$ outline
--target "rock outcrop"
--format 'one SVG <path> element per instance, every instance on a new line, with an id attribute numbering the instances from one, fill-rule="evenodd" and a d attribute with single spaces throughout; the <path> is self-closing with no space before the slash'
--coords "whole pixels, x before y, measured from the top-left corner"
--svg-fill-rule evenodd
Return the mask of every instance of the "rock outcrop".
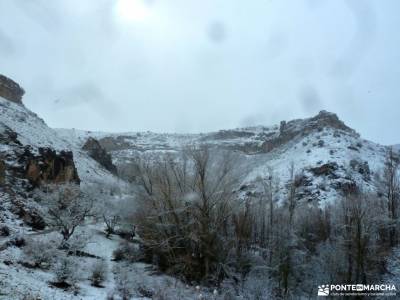
<path id="1" fill-rule="evenodd" d="M 106 169 L 112 173 L 115 174 L 117 173 L 117 169 L 115 165 L 113 164 L 111 155 L 107 153 L 107 152 L 101 145 L 98 140 L 94 139 L 95 138 L 90 137 L 86 142 L 82 148 L 84 150 L 95 160 Z"/>
<path id="2" fill-rule="evenodd" d="M 8 100 L 16 103 L 22 105 L 22 98 L 25 93 L 25 92 L 20 86 L 20 85 L 9 78 L 5 76 L 0 74 L 0 96 Z"/>
<path id="3" fill-rule="evenodd" d="M 18 139 L 18 136 L 16 132 L 15 132 L 10 128 L 0 123 L 0 144 L 14 146 L 22 146 L 22 145 Z"/>
<path id="4" fill-rule="evenodd" d="M 307 119 L 301 120 L 295 120 L 288 122 L 282 121 L 280 125 L 279 134 L 276 136 L 274 136 L 264 142 L 262 146 L 264 152 L 269 152 L 278 147 L 288 142 L 293 139 L 297 136 L 304 136 L 308 134 L 313 131 L 321 131 L 327 127 L 332 128 L 338 130 L 345 131 L 356 136 L 359 136 L 354 130 L 344 124 L 344 122 L 340 120 L 336 114 L 325 111 L 321 111 L 317 116 Z"/>
<path id="5" fill-rule="evenodd" d="M 310 171 L 316 176 L 328 176 L 337 177 L 335 173 L 339 168 L 338 164 L 335 162 L 329 162 L 327 163 L 317 167 L 311 168 Z"/>
<path id="6" fill-rule="evenodd" d="M 30 207 L 25 203 L 21 201 L 15 200 L 14 199 L 13 204 L 12 212 L 16 214 L 21 220 L 23 220 L 26 225 L 30 226 L 34 229 L 37 230 L 41 230 L 45 229 L 46 225 L 45 221 L 38 210 L 35 208 Z"/>
<path id="7" fill-rule="evenodd" d="M 40 186 L 44 184 L 59 183 L 65 183 L 70 182 L 79 184 L 80 180 L 73 160 L 73 154 L 69 151 L 62 151 L 58 153 L 50 148 L 39 148 L 37 155 L 33 154 L 28 147 L 21 158 L 21 160 L 26 160 L 25 176 L 34 187 Z"/>
<path id="8" fill-rule="evenodd" d="M 17 144 L 12 151 L 3 154 L 4 160 L 0 159 L 0 176 L 4 185 L 9 185 L 13 187 L 21 186 L 21 188 L 14 191 L 18 193 L 31 190 L 37 187 L 47 184 L 75 183 L 79 185 L 80 181 L 73 159 L 73 153 L 69 151 L 62 151 L 58 152 L 49 148 L 39 148 L 36 150 L 29 146 L 23 146 Z M 8 176 L 5 175 L 7 171 Z"/>

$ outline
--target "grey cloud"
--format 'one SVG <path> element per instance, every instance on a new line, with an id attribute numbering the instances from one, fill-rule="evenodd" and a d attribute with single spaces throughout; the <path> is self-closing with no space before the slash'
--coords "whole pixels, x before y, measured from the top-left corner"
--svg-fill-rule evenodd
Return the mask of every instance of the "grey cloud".
<path id="1" fill-rule="evenodd" d="M 233 127 L 253 125 L 269 125 L 284 119 L 306 117 L 320 109 L 333 110 L 365 137 L 383 143 L 399 143 L 396 127 L 385 124 L 396 124 L 400 112 L 398 82 L 399 58 L 400 36 L 398 35 L 400 2 L 396 0 L 379 1 L 367 0 L 363 1 L 311 0 L 198 1 L 176 0 L 171 1 L 137 0 L 149 13 L 145 20 L 126 22 L 116 15 L 115 6 L 119 0 L 57 0 L 2 0 L 0 4 L 0 71 L 20 82 L 26 90 L 25 104 L 55 127 L 71 127 L 92 130 L 118 131 L 149 130 L 165 132 L 189 132 L 211 131 Z"/>

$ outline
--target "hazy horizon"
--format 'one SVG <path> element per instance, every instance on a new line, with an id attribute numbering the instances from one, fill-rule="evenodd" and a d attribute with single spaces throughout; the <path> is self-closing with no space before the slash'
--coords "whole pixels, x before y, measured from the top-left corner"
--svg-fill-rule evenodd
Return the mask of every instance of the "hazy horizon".
<path id="1" fill-rule="evenodd" d="M 172 133 L 196 133 L 260 125 L 267 126 L 277 124 L 281 121 L 315 116 L 321 109 L 334 112 L 347 124 L 367 139 L 384 144 L 400 144 L 397 132 L 398 118 L 400 111 L 398 82 L 400 37 L 397 32 L 400 22 L 397 13 L 400 8 L 400 2 L 393 0 L 376 2 L 371 0 L 359 1 L 342 0 L 252 1 L 205 0 L 200 2 L 148 0 L 59 0 L 55 1 L 37 0 L 0 1 L 0 72 L 20 83 L 26 91 L 23 103 L 55 128 L 74 128 L 93 131 L 120 132 L 150 131 Z"/>

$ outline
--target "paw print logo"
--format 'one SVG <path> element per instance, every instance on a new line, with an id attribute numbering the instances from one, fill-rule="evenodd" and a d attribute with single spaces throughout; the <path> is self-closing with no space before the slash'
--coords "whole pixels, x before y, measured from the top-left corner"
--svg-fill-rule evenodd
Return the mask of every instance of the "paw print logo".
<path id="1" fill-rule="evenodd" d="M 330 285 L 321 285 L 319 286 L 318 287 L 318 296 L 329 296 L 330 291 L 329 286 Z"/>

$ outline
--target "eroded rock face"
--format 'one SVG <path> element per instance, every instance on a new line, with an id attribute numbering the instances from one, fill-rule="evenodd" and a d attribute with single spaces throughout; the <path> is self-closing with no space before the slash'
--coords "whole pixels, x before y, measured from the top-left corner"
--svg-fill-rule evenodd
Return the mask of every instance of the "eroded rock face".
<path id="1" fill-rule="evenodd" d="M 41 148 L 35 149 L 30 146 L 23 146 L 18 139 L 18 134 L 4 124 L 0 124 L 0 144 L 4 145 L 4 151 L 0 151 L 0 183 L 11 186 L 21 186 L 23 190 L 29 190 L 44 184 L 63 183 L 81 183 L 73 159 L 73 153 L 70 151 L 63 151 L 57 152 L 50 148 Z"/>
<path id="2" fill-rule="evenodd" d="M 9 78 L 5 76 L 0 74 L 0 96 L 10 101 L 14 102 L 18 104 L 22 104 L 22 98 L 25 92 L 20 86 L 20 85 Z"/>
<path id="3" fill-rule="evenodd" d="M 23 155 L 22 159 L 26 159 L 25 176 L 35 188 L 44 184 L 73 182 L 79 184 L 80 180 L 73 160 L 73 154 L 69 151 L 62 151 L 58 153 L 52 149 L 46 148 L 38 148 L 38 155 L 33 154 L 28 147 Z"/>
<path id="4" fill-rule="evenodd" d="M 98 140 L 95 139 L 90 137 L 86 142 L 82 148 L 83 150 L 87 151 L 89 155 L 106 169 L 112 173 L 116 174 L 117 173 L 117 169 L 115 165 L 113 164 L 111 155 L 107 153 L 107 152 L 101 145 Z"/>
<path id="5" fill-rule="evenodd" d="M 22 145 L 18 139 L 18 137 L 17 133 L 12 130 L 8 127 L 3 124 L 0 124 L 0 144 L 14 146 L 22 146 Z"/>

